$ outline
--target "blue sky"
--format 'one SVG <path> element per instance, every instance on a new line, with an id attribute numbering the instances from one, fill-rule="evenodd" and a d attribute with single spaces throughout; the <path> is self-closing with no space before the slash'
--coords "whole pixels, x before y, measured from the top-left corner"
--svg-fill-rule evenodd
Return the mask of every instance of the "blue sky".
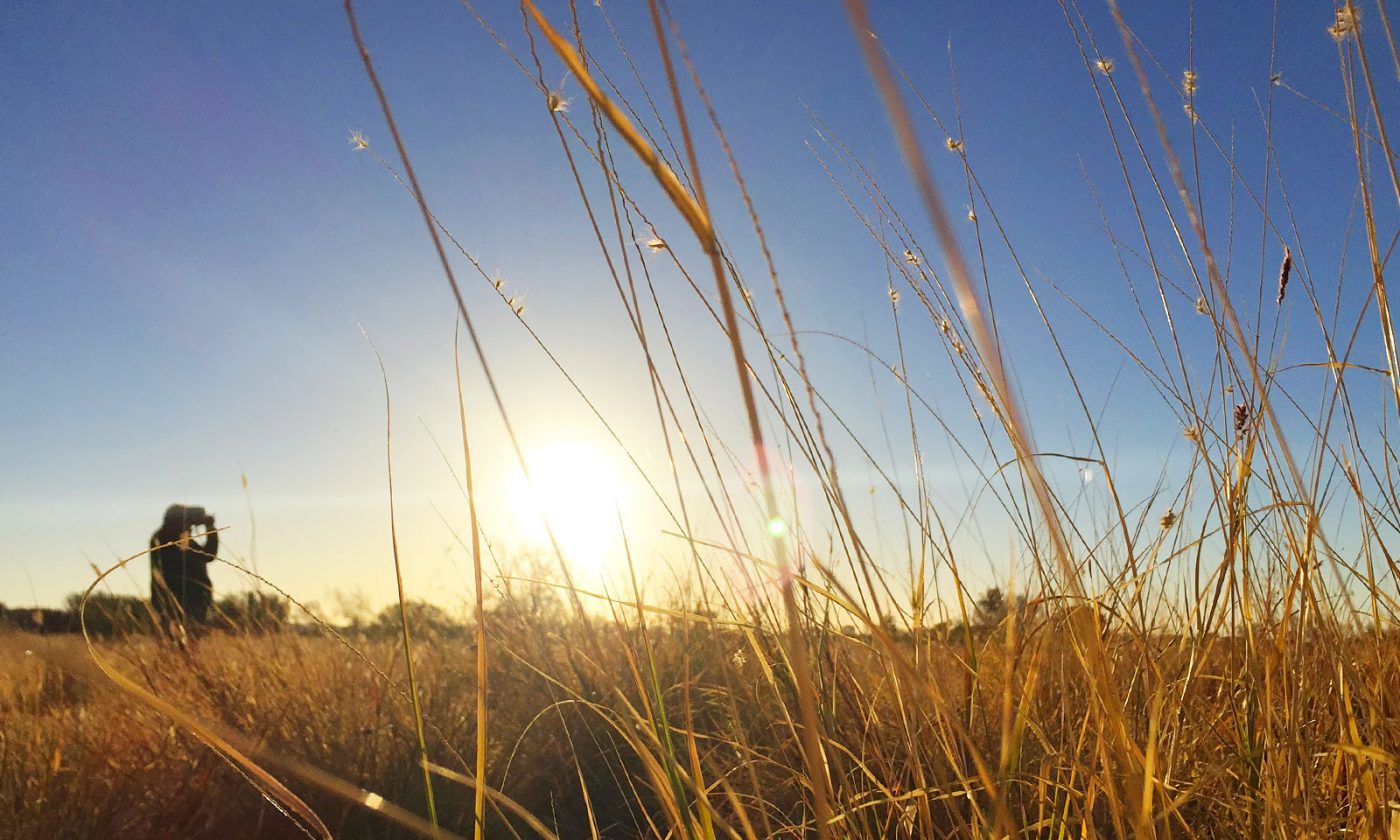
<path id="1" fill-rule="evenodd" d="M 0 383 L 8 397 L 0 406 L 0 602 L 52 604 L 91 581 L 91 568 L 141 550 L 168 502 L 206 503 L 231 529 L 224 544 L 296 595 L 330 604 L 337 589 L 385 602 L 392 587 L 384 474 L 384 417 L 378 370 L 360 326 L 379 346 L 390 376 L 402 541 L 412 589 L 444 602 L 465 595 L 463 554 L 441 517 L 460 529 L 465 506 L 432 438 L 455 460 L 454 312 L 414 206 L 371 158 L 346 144 L 352 128 L 390 157 L 388 136 L 336 2 L 207 4 L 44 3 L 6 9 L 0 39 Z M 945 117 L 953 115 L 950 50 L 969 157 L 1053 315 L 1132 488 L 1144 493 L 1180 439 L 1177 425 L 1119 353 L 1052 291 L 1055 282 L 1141 348 L 1145 346 L 1088 185 L 1092 181 L 1118 234 L 1136 242 L 1125 192 L 1085 70 L 1056 3 L 881 4 L 875 19 L 884 44 Z M 642 367 L 540 96 L 460 4 L 361 4 L 361 22 L 436 214 L 527 305 L 527 317 L 652 470 L 661 452 Z M 814 127 L 818 117 L 864 161 L 935 254 L 839 3 L 678 3 L 675 14 L 751 186 L 800 330 L 839 332 L 891 353 L 885 262 L 806 145 L 833 160 Z M 1346 124 L 1269 80 L 1271 10 L 1263 6 L 1197 14 L 1192 57 L 1186 5 L 1128 9 L 1177 143 L 1189 143 L 1189 124 L 1170 85 L 1193 60 L 1200 80 L 1196 106 L 1256 189 L 1265 181 L 1261 109 L 1272 92 L 1277 163 L 1305 240 L 1292 246 L 1331 303 L 1345 243 L 1350 248 L 1341 306 L 1354 319 L 1366 282 L 1362 244 L 1346 226 L 1356 179 Z M 509 410 L 528 446 L 559 437 L 583 441 L 626 463 L 484 281 L 463 276 Z M 1084 425 L 1009 258 L 983 224 L 1001 328 L 1014 338 L 1011 361 L 1044 447 L 1085 448 Z M 732 369 L 715 329 L 673 268 L 652 262 L 685 363 L 728 444 L 744 447 Z M 1328 107 L 1345 111 L 1329 8 L 1300 12 L 1288 6 L 1278 24 L 1277 65 L 1285 83 Z M 872 448 L 884 452 L 864 356 L 815 335 L 806 344 L 819 383 Z M 463 356 L 484 500 L 503 550 L 512 540 L 501 489 L 513 462 L 473 361 Z M 702 166 L 723 232 L 755 289 L 767 282 L 716 142 L 701 136 Z M 929 322 L 904 301 L 911 379 L 971 429 Z M 1259 218 L 1238 188 L 1233 274 L 1249 287 L 1276 274 L 1281 248 L 1271 240 L 1260 257 Z M 661 79 L 645 5 L 609 1 L 605 7 L 645 78 Z M 590 48 L 639 107 L 642 102 L 595 6 L 579 4 Z M 1137 116 L 1143 113 L 1118 35 L 1100 5 L 1085 12 Z M 1217 153 L 1201 151 L 1202 203 L 1211 222 L 1228 212 L 1230 178 Z M 961 172 L 940 131 L 924 124 L 925 147 L 956 211 L 963 207 Z M 679 250 L 687 236 L 644 175 L 626 160 L 623 177 Z M 634 487 L 631 531 L 650 557 L 668 553 L 660 516 Z M 935 483 L 956 497 L 960 474 L 930 423 L 920 427 Z M 1316 331 L 1300 309 L 1286 323 L 1293 360 L 1317 360 Z M 899 443 L 896 392 L 882 383 L 882 406 L 895 408 L 893 472 L 910 479 L 907 433 Z M 513 49 L 527 47 L 515 9 L 482 7 Z M 852 447 L 839 443 L 847 478 L 856 493 L 875 481 Z M 147 574 L 140 560 L 114 586 L 139 592 Z M 580 87 L 567 80 L 573 118 L 588 125 Z M 1380 364 L 1379 343 L 1364 337 L 1356 361 Z M 890 534 L 889 502 L 877 495 L 872 516 Z M 243 587 L 233 570 L 215 569 L 221 590 Z M 989 553 L 1007 543 L 1004 527 L 990 523 Z M 1146 207 L 1154 238 L 1165 232 L 1160 207 Z M 564 80 L 559 62 L 543 55 L 547 82 Z M 1380 210 L 1386 236 L 1396 221 L 1391 203 Z M 760 294 L 760 310 L 775 324 L 771 295 Z M 1183 281 L 1180 251 L 1163 261 Z M 1162 159 L 1154 136 L 1143 135 L 1154 164 Z M 545 10 L 562 24 L 567 7 L 552 3 Z"/>

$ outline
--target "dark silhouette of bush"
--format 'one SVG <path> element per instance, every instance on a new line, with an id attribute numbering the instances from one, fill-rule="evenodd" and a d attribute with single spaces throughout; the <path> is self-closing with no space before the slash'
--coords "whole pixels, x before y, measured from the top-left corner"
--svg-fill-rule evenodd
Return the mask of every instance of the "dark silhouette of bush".
<path id="1" fill-rule="evenodd" d="M 77 632 L 76 620 L 68 611 L 45 608 L 7 608 L 0 603 L 0 626 L 6 626 L 33 633 L 60 633 Z"/>
<path id="2" fill-rule="evenodd" d="M 993 630 L 1002 624 L 1014 609 L 1019 617 L 1023 615 L 1028 601 L 1024 596 L 1018 596 L 1011 600 L 1007 599 L 1000 587 L 992 587 L 987 589 L 975 603 L 974 626 L 983 631 Z"/>
<path id="3" fill-rule="evenodd" d="M 213 626 L 232 631 L 259 633 L 279 630 L 286 624 L 289 613 L 289 602 L 285 599 L 269 593 L 246 591 L 228 595 L 218 600 L 209 621 Z"/>
<path id="4" fill-rule="evenodd" d="M 466 629 L 463 623 L 455 618 L 445 609 L 424 601 L 411 600 L 406 603 L 410 632 L 416 635 L 433 636 L 453 636 L 463 634 Z M 368 633 L 379 636 L 401 633 L 401 619 L 400 608 L 397 602 L 382 608 L 367 629 Z"/>
<path id="5" fill-rule="evenodd" d="M 154 626 L 151 611 L 146 600 L 136 596 L 99 592 L 94 592 L 89 595 L 83 617 L 88 633 L 97 636 L 106 636 L 150 633 Z M 65 600 L 66 611 L 70 619 L 71 632 L 80 632 L 79 612 L 83 597 L 81 593 L 72 593 Z"/>

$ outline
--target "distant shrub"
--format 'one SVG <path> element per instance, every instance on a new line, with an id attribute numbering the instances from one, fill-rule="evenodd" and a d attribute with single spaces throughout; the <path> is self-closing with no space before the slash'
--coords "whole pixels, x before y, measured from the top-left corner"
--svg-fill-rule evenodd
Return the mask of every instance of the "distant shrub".
<path id="1" fill-rule="evenodd" d="M 412 633 L 426 635 L 453 636 L 462 634 L 465 630 L 464 625 L 446 610 L 433 604 L 422 601 L 411 600 L 406 603 L 409 625 Z M 371 635 L 391 635 L 401 632 L 401 616 L 399 604 L 395 603 L 385 607 L 377 615 L 367 629 Z"/>
<path id="2" fill-rule="evenodd" d="M 60 633 L 73 632 L 77 629 L 75 620 L 67 611 L 43 608 L 7 608 L 0 604 L 0 625 L 31 632 L 42 633 Z"/>
<path id="3" fill-rule="evenodd" d="M 89 595 L 85 609 L 82 614 L 88 633 L 98 636 L 106 636 L 149 633 L 153 627 L 150 609 L 145 599 L 136 596 L 94 592 Z M 65 600 L 66 613 L 69 618 L 68 632 L 76 632 L 81 629 L 79 615 L 83 597 L 81 593 L 72 593 Z"/>
<path id="4" fill-rule="evenodd" d="M 281 628 L 286 623 L 289 613 L 289 602 L 285 599 L 269 593 L 246 591 L 231 594 L 217 600 L 209 622 L 214 626 L 229 630 L 247 632 L 270 632 Z"/>

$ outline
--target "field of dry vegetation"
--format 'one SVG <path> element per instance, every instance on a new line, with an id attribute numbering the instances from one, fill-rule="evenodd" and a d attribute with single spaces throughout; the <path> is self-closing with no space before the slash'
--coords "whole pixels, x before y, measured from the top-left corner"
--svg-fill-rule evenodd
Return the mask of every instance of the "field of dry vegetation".
<path id="1" fill-rule="evenodd" d="M 905 441 L 941 427 L 1005 515 L 1021 572 L 1000 601 L 965 582 L 956 546 L 926 487 L 891 484 L 912 537 L 906 558 L 878 564 L 842 481 L 845 419 L 810 377 L 775 267 L 731 264 L 702 186 L 743 172 L 696 166 L 695 138 L 722 136 L 720 117 L 674 92 L 702 85 L 663 6 L 650 4 L 665 74 L 619 82 L 632 63 L 594 55 L 562 6 L 543 12 L 524 2 L 534 53 L 516 56 L 581 178 L 575 181 L 609 263 L 653 376 L 656 420 L 674 445 L 672 468 L 706 487 L 690 504 L 757 511 L 754 534 L 783 518 L 787 477 L 764 463 L 776 437 L 817 485 L 828 520 L 726 549 L 774 582 L 769 598 L 738 598 L 698 569 L 685 596 L 653 604 L 572 589 L 563 559 L 531 580 L 494 589 L 486 582 L 474 509 L 463 535 L 475 561 L 477 588 L 459 622 L 430 621 L 406 607 L 393 632 L 334 629 L 302 617 L 294 629 L 212 633 L 186 650 L 148 638 L 0 635 L 0 837 L 366 837 L 761 838 L 1400 837 L 1400 596 L 1394 547 L 1400 512 L 1389 432 L 1400 406 L 1397 354 L 1385 283 L 1400 190 L 1383 107 L 1400 61 L 1383 5 L 1363 16 L 1348 3 L 1316 30 L 1336 42 L 1346 110 L 1317 116 L 1349 125 L 1350 145 L 1328 151 L 1356 196 L 1351 256 L 1345 273 L 1307 262 L 1315 233 L 1294 228 L 1286 173 L 1227 171 L 1233 211 L 1201 216 L 1199 172 L 1232 160 L 1230 143 L 1195 105 L 1196 74 L 1162 79 L 1124 23 L 1093 33 L 1072 1 L 1063 8 L 1114 153 L 1132 214 L 1105 221 L 1140 320 L 1106 324 L 1086 300 L 1073 330 L 1101 330 L 1180 434 L 1149 498 L 1120 497 L 1116 459 L 1067 357 L 1019 360 L 988 314 L 988 295 L 1052 295 L 1056 290 L 1022 272 L 987 279 L 989 250 L 1022 262 L 955 124 L 928 106 L 877 40 L 856 36 L 917 190 L 917 206 L 898 209 L 850 149 L 831 138 L 818 157 L 888 260 L 891 329 L 934 337 L 943 358 L 882 360 L 900 382 Z M 1072 382 L 1087 446 L 1072 455 L 1102 475 L 1106 504 L 1086 510 L 1048 477 L 1033 438 L 1037 406 L 1021 404 L 1010 374 L 1039 364 Z M 715 321 L 715 348 L 736 370 L 731 403 L 696 407 L 665 323 L 690 316 Z M 396 174 L 441 253 L 448 285 L 493 282 L 431 213 L 432 183 L 418 184 L 396 128 L 382 145 L 354 142 Z M 703 414 L 743 415 L 758 469 L 751 498 L 720 478 Z M 929 365 L 963 396 L 969 434 L 944 421 L 904 372 Z M 695 312 L 662 311 L 647 272 L 663 262 L 696 287 Z M 496 312 L 461 311 L 463 358 L 491 373 L 472 319 L 529 317 L 504 291 Z M 536 61 L 565 67 L 582 91 L 571 104 L 536 78 Z M 727 236 L 764 235 L 759 211 L 723 220 Z M 1279 322 L 1299 325 L 1289 352 L 1308 366 L 1280 369 Z M 471 488 L 470 420 L 464 409 L 459 466 Z M 393 91 L 380 89 L 368 51 L 363 58 L 390 127 Z M 944 197 L 927 168 L 941 167 L 965 192 Z M 1046 316 L 1042 327 L 1060 350 L 1069 327 Z M 854 32 L 869 31 L 862 1 L 849 1 Z M 1248 218 L 1254 241 L 1223 258 Z M 946 134 L 946 148 L 920 148 L 927 131 Z M 1293 92 L 1276 73 L 1269 98 Z"/>
<path id="2" fill-rule="evenodd" d="M 511 800 L 488 804 L 486 833 L 496 837 L 801 836 L 811 832 L 810 790 L 795 719 L 796 687 L 779 637 L 750 628 L 668 618 L 594 623 L 597 648 L 577 645 L 584 631 L 558 607 L 546 615 L 500 610 L 490 612 L 490 785 Z M 997 836 L 987 823 L 1008 819 L 1021 837 L 1134 836 L 1118 765 L 1065 616 L 1031 616 L 1022 627 L 974 633 L 973 649 L 904 635 L 887 648 L 867 635 L 810 631 L 814 684 L 836 816 L 832 837 Z M 1397 781 L 1386 745 L 1400 737 L 1395 695 L 1400 674 L 1398 640 L 1310 634 L 1260 657 L 1247 638 L 1139 637 L 1124 628 L 1107 630 L 1104 640 L 1126 742 L 1152 745 L 1158 799 L 1151 816 L 1159 835 L 1188 837 L 1380 835 Z M 0 696 L 0 787 L 12 837 L 300 837 L 302 832 L 216 751 L 95 672 L 78 637 L 0 636 L 5 671 Z M 335 837 L 408 836 L 414 832 L 362 804 L 366 790 L 418 814 L 426 814 L 411 707 L 403 695 L 403 644 L 393 638 L 352 637 L 356 652 L 326 636 L 216 634 L 187 654 L 140 637 L 98 645 L 98 654 L 220 733 L 242 733 L 239 747 L 299 793 Z M 428 723 L 437 813 L 444 830 L 472 834 L 472 750 L 476 740 L 474 642 L 460 632 L 427 630 L 414 639 L 422 715 Z M 978 761 L 999 792 L 993 802 L 976 770 Z M 890 657 L 904 657 L 913 676 L 901 678 Z M 335 774 L 334 787 L 312 768 Z"/>

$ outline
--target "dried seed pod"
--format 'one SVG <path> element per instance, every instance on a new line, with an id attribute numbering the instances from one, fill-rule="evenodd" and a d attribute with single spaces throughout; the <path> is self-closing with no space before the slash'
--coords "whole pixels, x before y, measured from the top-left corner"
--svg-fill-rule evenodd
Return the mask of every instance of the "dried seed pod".
<path id="1" fill-rule="evenodd" d="M 1235 408 L 1233 412 L 1234 428 L 1237 433 L 1243 433 L 1248 425 L 1250 417 L 1250 412 L 1248 404 L 1244 403 L 1239 403 Z"/>
<path id="2" fill-rule="evenodd" d="M 1351 3 L 1347 2 L 1341 7 L 1336 9 L 1334 25 L 1326 29 L 1334 40 L 1340 41 L 1356 32 L 1358 28 L 1360 14 Z"/>
<path id="3" fill-rule="evenodd" d="M 546 103 L 550 111 L 557 113 L 567 113 L 572 99 L 564 97 L 564 88 L 570 75 L 567 72 L 557 89 L 549 89 L 546 94 Z"/>
<path id="4" fill-rule="evenodd" d="M 1276 303 L 1281 305 L 1284 299 L 1292 267 L 1291 250 L 1285 246 L 1285 253 L 1280 270 Z"/>

